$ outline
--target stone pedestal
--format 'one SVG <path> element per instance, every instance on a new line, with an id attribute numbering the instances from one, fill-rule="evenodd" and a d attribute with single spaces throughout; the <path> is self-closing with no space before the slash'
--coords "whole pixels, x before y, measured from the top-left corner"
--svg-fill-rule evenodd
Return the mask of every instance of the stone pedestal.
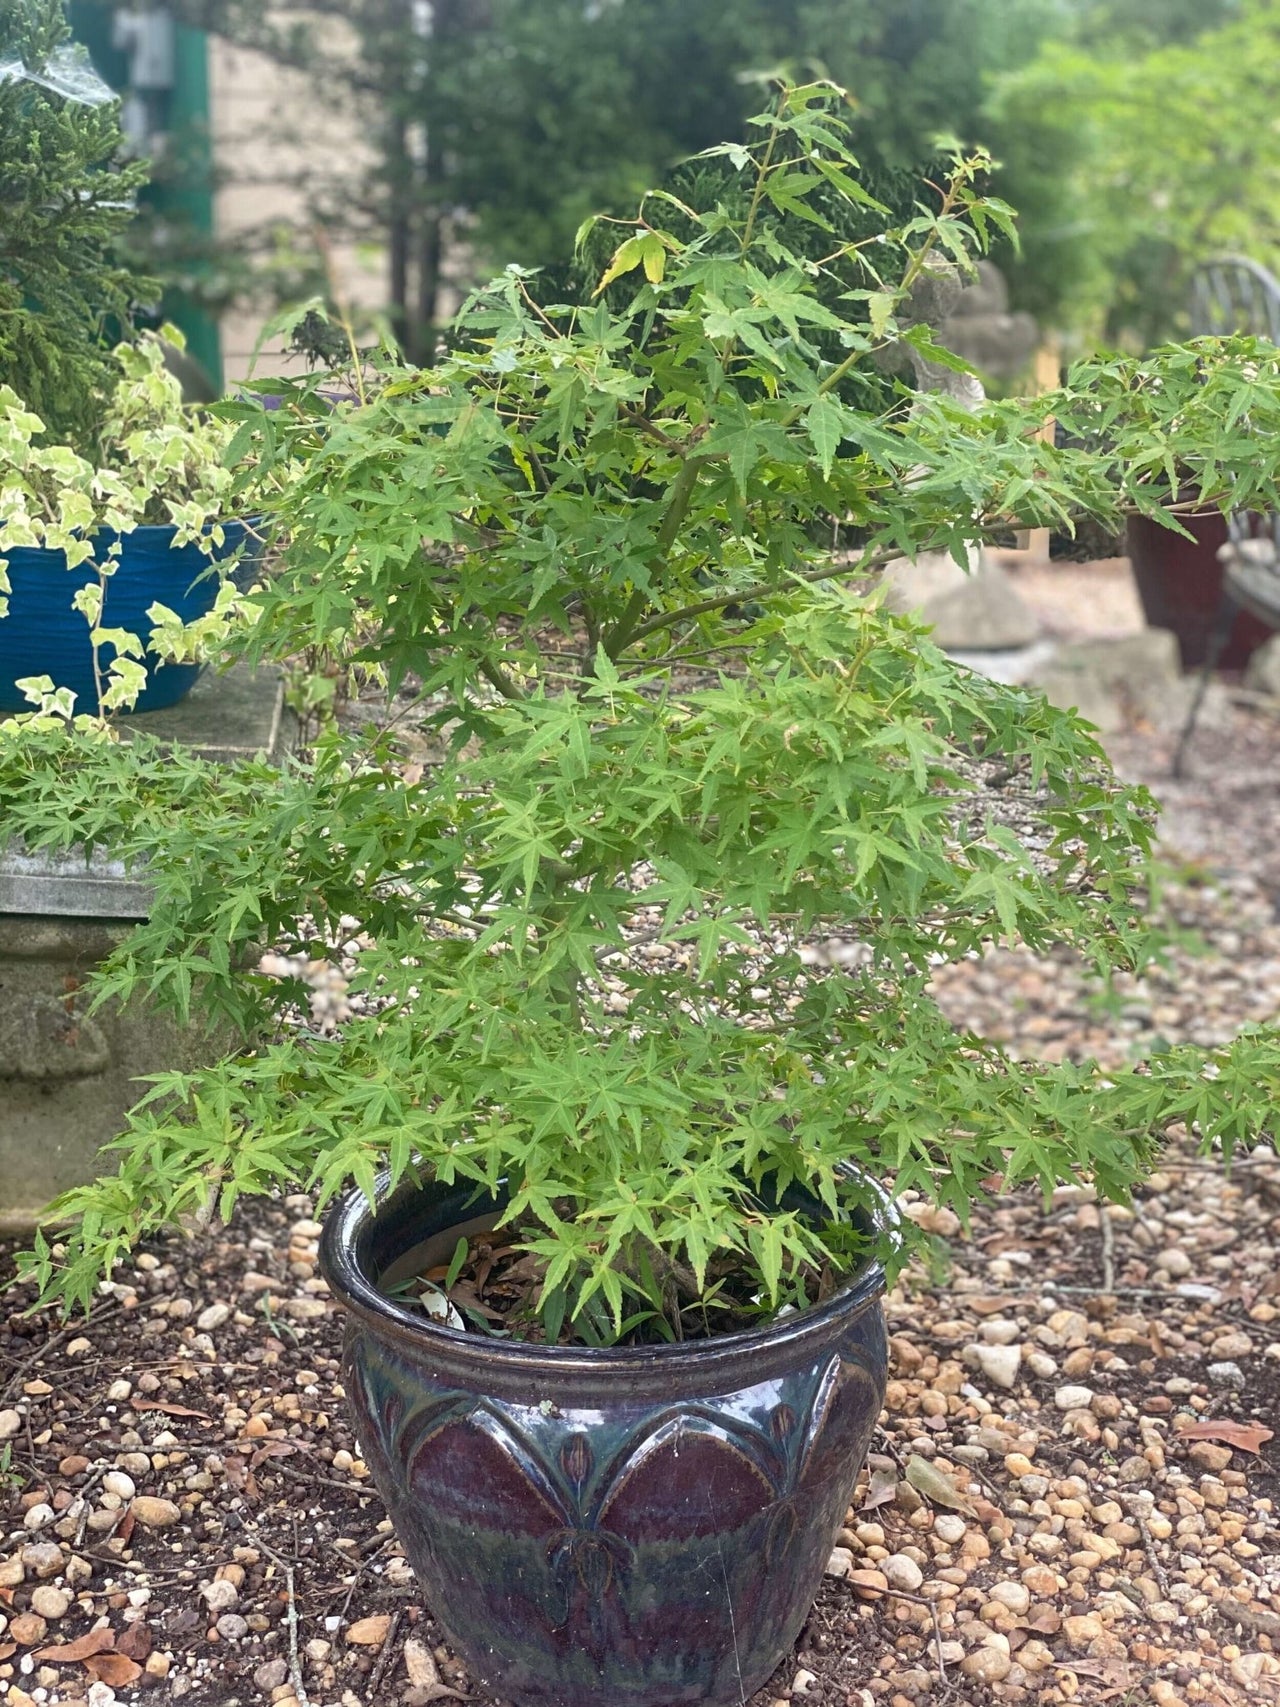
<path id="1" fill-rule="evenodd" d="M 216 1059 L 238 1042 L 224 1029 L 215 1035 L 183 1026 L 140 999 L 88 1014 L 82 987 L 91 971 L 150 909 L 151 894 L 143 874 L 102 856 L 32 854 L 12 843 L 0 852 L 0 1232 L 30 1232 L 51 1197 L 93 1178 L 112 1162 L 98 1151 L 124 1129 L 126 1112 L 143 1094 L 142 1076 Z M 206 675 L 182 706 L 129 720 L 124 732 L 141 729 L 224 762 L 260 753 L 279 758 L 293 743 L 296 726 L 285 706 L 278 672 L 237 669 L 222 677 Z"/>

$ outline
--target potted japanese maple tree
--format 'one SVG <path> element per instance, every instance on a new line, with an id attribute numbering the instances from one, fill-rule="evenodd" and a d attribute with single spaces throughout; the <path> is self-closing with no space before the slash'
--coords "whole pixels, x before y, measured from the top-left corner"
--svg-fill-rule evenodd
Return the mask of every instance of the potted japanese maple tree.
<path id="1" fill-rule="evenodd" d="M 58 1203 L 70 1230 L 38 1240 L 26 1263 L 49 1300 L 86 1303 L 107 1268 L 145 1234 L 295 1180 L 332 1202 L 322 1260 L 351 1321 L 346 1377 L 364 1448 L 433 1611 L 480 1677 L 509 1699 L 567 1707 L 739 1703 L 767 1680 L 805 1617 L 884 1393 L 885 1343 L 876 1296 L 902 1254 L 885 1187 L 967 1210 L 992 1189 L 1083 1178 L 1123 1197 L 1177 1120 L 1226 1145 L 1266 1129 L 1280 1076 L 1276 1037 L 1259 1031 L 1210 1054 L 1174 1050 L 1127 1074 L 1021 1061 L 949 1025 L 929 993 L 932 968 L 1002 940 L 1077 947 L 1099 969 L 1140 962 L 1152 801 L 1115 779 L 1088 728 L 1034 694 L 970 676 L 878 600 L 875 574 L 895 553 L 966 547 L 1011 525 L 1117 524 L 1162 478 L 1150 447 L 1172 441 L 1200 500 L 1223 507 L 1276 480 L 1280 440 L 1238 431 L 1223 455 L 1221 421 L 1240 392 L 1280 401 L 1277 352 L 1243 340 L 1079 367 L 1059 393 L 978 408 L 907 395 L 862 412 L 843 380 L 904 337 L 932 362 L 949 359 L 897 314 L 926 267 L 967 254 L 1008 211 L 974 189 L 984 160 L 966 157 L 918 215 L 867 238 L 842 235 L 837 204 L 866 209 L 834 89 L 782 89 L 708 206 L 648 197 L 617 237 L 593 302 L 542 300 L 536 278 L 514 267 L 464 304 L 451 350 L 429 371 L 375 355 L 313 385 L 356 394 L 336 407 L 293 385 L 268 421 L 241 427 L 255 477 L 285 457 L 280 563 L 237 647 L 252 658 L 327 648 L 409 689 L 442 757 L 429 768 L 387 732 L 327 734 L 306 764 L 225 768 L 31 726 L 0 742 L 0 789 L 10 821 L 39 846 L 87 841 L 148 862 L 155 908 L 98 981 L 104 996 L 144 989 L 276 1038 L 205 1071 L 160 1079 L 134 1113 L 117 1174 Z M 841 967 L 819 976 L 800 952 L 814 932 L 862 945 Z M 825 256 L 800 258 L 785 242 L 786 221 L 812 216 L 830 226 Z M 1108 427 L 1087 452 L 1046 441 L 1050 419 Z M 851 555 L 831 555 L 831 517 L 858 541 Z"/>

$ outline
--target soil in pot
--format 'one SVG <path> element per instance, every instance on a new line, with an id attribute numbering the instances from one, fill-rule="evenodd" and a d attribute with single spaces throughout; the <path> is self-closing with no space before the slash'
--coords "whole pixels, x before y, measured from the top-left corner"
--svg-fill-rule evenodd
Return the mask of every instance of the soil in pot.
<path id="1" fill-rule="evenodd" d="M 373 1212 L 355 1192 L 330 1215 L 322 1247 L 323 1270 L 350 1317 L 345 1358 L 347 1389 L 366 1456 L 432 1610 L 475 1671 L 508 1700 L 550 1707 L 732 1707 L 765 1682 L 797 1635 L 812 1601 L 882 1403 L 887 1367 L 880 1264 L 870 1259 L 826 1302 L 753 1329 L 699 1342 L 601 1349 L 524 1343 L 449 1329 L 387 1293 L 401 1278 L 491 1228 L 498 1204 L 476 1202 L 472 1190 L 405 1183 Z"/>

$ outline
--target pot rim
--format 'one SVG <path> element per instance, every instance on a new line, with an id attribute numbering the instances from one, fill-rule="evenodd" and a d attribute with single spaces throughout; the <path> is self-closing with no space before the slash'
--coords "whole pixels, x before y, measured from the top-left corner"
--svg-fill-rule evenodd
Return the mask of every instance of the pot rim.
<path id="1" fill-rule="evenodd" d="M 383 1170 L 374 1182 L 375 1208 L 360 1187 L 353 1187 L 327 1211 L 319 1249 L 319 1268 L 337 1302 L 377 1334 L 415 1353 L 429 1352 L 447 1361 L 481 1355 L 489 1368 L 509 1377 L 633 1374 L 661 1363 L 672 1375 L 743 1359 L 799 1340 L 822 1339 L 876 1300 L 888 1284 L 882 1260 L 869 1255 L 845 1284 L 823 1303 L 773 1319 L 762 1326 L 705 1339 L 626 1347 L 550 1346 L 539 1343 L 499 1340 L 451 1329 L 385 1295 L 355 1255 L 375 1220 L 392 1199 L 413 1186 L 406 1178 L 389 1194 L 390 1170 Z M 902 1217 L 889 1191 L 865 1173 L 846 1163 L 841 1171 L 858 1182 L 868 1198 L 867 1207 L 875 1231 L 895 1248 L 902 1244 Z"/>

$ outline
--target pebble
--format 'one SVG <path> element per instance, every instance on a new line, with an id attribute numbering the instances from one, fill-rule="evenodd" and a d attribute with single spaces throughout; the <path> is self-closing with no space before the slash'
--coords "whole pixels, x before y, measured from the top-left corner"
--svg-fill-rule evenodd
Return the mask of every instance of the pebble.
<path id="1" fill-rule="evenodd" d="M 42 1641 L 47 1633 L 47 1622 L 35 1612 L 28 1611 L 13 1618 L 10 1624 L 8 1634 L 14 1641 L 23 1646 L 30 1646 Z"/>
<path id="2" fill-rule="evenodd" d="M 166 1527 L 178 1522 L 181 1516 L 180 1508 L 170 1500 L 146 1495 L 139 1495 L 134 1498 L 130 1508 L 137 1522 L 147 1528 L 157 1528 Z"/>
<path id="3" fill-rule="evenodd" d="M 909 1593 L 917 1593 L 923 1582 L 923 1573 L 915 1561 L 903 1554 L 894 1554 L 883 1561 L 881 1567 L 884 1577 L 891 1589 L 897 1589 Z"/>
<path id="4" fill-rule="evenodd" d="M 375 1614 L 355 1621 L 346 1629 L 346 1643 L 361 1646 L 380 1647 L 387 1637 L 390 1624 L 389 1614 Z"/>
<path id="5" fill-rule="evenodd" d="M 217 1302 L 205 1308 L 196 1318 L 196 1327 L 199 1332 L 210 1333 L 220 1327 L 230 1318 L 231 1308 L 227 1303 Z"/>
<path id="6" fill-rule="evenodd" d="M 1248 1335 L 1239 1331 L 1230 1331 L 1215 1338 L 1210 1347 L 1211 1356 L 1216 1360 L 1232 1360 L 1252 1355 L 1253 1343 Z"/>
<path id="7" fill-rule="evenodd" d="M 44 1502 L 38 1502 L 26 1511 L 23 1521 L 24 1527 L 30 1531 L 37 1531 L 45 1527 L 53 1522 L 56 1514 L 51 1506 Z"/>
<path id="8" fill-rule="evenodd" d="M 132 1394 L 132 1383 L 124 1378 L 120 1378 L 111 1383 L 107 1390 L 105 1397 L 109 1402 L 120 1403 L 129 1399 Z"/>
<path id="9" fill-rule="evenodd" d="M 1085 1386 L 1073 1385 L 1064 1385 L 1056 1389 L 1054 1396 L 1055 1407 L 1064 1412 L 1088 1408 L 1094 1396 L 1093 1390 Z"/>
<path id="10" fill-rule="evenodd" d="M 288 1676 L 287 1662 L 282 1658 L 275 1658 L 262 1663 L 253 1673 L 254 1684 L 263 1694 L 269 1694 L 286 1683 Z"/>
<path id="11" fill-rule="evenodd" d="M 979 1338 L 988 1344 L 1006 1346 L 1020 1338 L 1021 1330 L 1017 1322 L 1006 1318 L 995 1317 L 984 1320 L 979 1329 Z"/>
<path id="12" fill-rule="evenodd" d="M 230 1581 L 225 1579 L 218 1579 L 201 1587 L 200 1592 L 211 1612 L 220 1613 L 229 1611 L 236 1606 L 239 1598 L 237 1587 Z"/>
<path id="13" fill-rule="evenodd" d="M 217 1618 L 216 1627 L 219 1635 L 227 1641 L 238 1641 L 248 1634 L 249 1626 L 245 1618 L 235 1613 L 227 1612 Z"/>
<path id="14" fill-rule="evenodd" d="M 41 1617 L 50 1621 L 56 1621 L 64 1615 L 72 1603 L 71 1596 L 62 1590 L 48 1584 L 41 1584 L 33 1590 L 30 1603 L 32 1610 Z"/>
<path id="15" fill-rule="evenodd" d="M 1068 1616 L 1063 1619 L 1063 1636 L 1070 1647 L 1083 1649 L 1104 1634 L 1105 1629 L 1100 1615 L 1091 1612 L 1082 1615 Z"/>
<path id="16" fill-rule="evenodd" d="M 933 1525 L 933 1533 L 949 1545 L 953 1545 L 963 1540 L 967 1526 L 963 1518 L 954 1514 L 940 1514 L 935 1519 Z"/>
<path id="17" fill-rule="evenodd" d="M 10 1408 L 0 1410 L 0 1441 L 5 1441 L 11 1439 L 17 1435 L 22 1425 L 22 1418 L 19 1412 Z"/>
<path id="18" fill-rule="evenodd" d="M 22 1547 L 18 1562 L 20 1566 L 34 1571 L 38 1578 L 43 1579 L 57 1574 L 63 1569 L 65 1558 L 62 1548 L 53 1542 L 35 1542 Z M 19 1582 L 23 1579 L 21 1567 L 14 1581 Z M 0 1574 L 0 1585 L 4 1584 L 5 1578 Z"/>
<path id="19" fill-rule="evenodd" d="M 319 1319 L 328 1313 L 329 1306 L 325 1300 L 317 1298 L 288 1298 L 280 1305 L 280 1313 L 298 1321 L 310 1321 Z"/>
<path id="20" fill-rule="evenodd" d="M 1237 1390 L 1244 1390 L 1247 1384 L 1246 1378 L 1238 1363 L 1230 1361 L 1212 1363 L 1208 1366 L 1207 1374 L 1209 1381 L 1216 1386 Z"/>
<path id="21" fill-rule="evenodd" d="M 830 1553 L 825 1569 L 825 1574 L 838 1578 L 846 1578 L 853 1567 L 854 1555 L 848 1548 L 836 1547 Z"/>
<path id="22" fill-rule="evenodd" d="M 24 1580 L 25 1573 L 23 1559 L 18 1554 L 0 1560 L 0 1588 L 7 1588 L 19 1586 Z"/>
<path id="23" fill-rule="evenodd" d="M 960 1668 L 964 1675 L 983 1683 L 997 1683 L 1007 1678 L 1012 1667 L 1012 1659 L 997 1648 L 982 1646 L 965 1655 Z"/>
<path id="24" fill-rule="evenodd" d="M 1190 1461 L 1202 1469 L 1216 1473 L 1229 1467 L 1232 1459 L 1232 1453 L 1230 1448 L 1207 1441 L 1195 1441 L 1189 1449 L 1188 1454 Z"/>
<path id="25" fill-rule="evenodd" d="M 991 1599 L 1004 1606 L 1015 1615 L 1022 1616 L 1028 1611 L 1031 1601 L 1031 1590 L 1023 1583 L 1010 1580 L 995 1583 L 988 1592 Z"/>
<path id="26" fill-rule="evenodd" d="M 1161 1269 L 1175 1279 L 1184 1278 L 1192 1272 L 1192 1263 L 1186 1252 L 1179 1247 L 1173 1247 L 1160 1253 L 1156 1258 L 1153 1267 Z"/>
<path id="27" fill-rule="evenodd" d="M 114 1470 L 107 1473 L 103 1478 L 102 1484 L 104 1491 L 118 1495 L 123 1500 L 132 1499 L 136 1492 L 136 1485 L 132 1477 L 123 1471 Z"/>
<path id="28" fill-rule="evenodd" d="M 975 1358 L 984 1375 L 999 1388 L 1012 1389 L 1016 1384 L 1020 1370 L 1021 1358 L 1020 1348 L 1015 1344 L 996 1343 L 976 1345 L 973 1349 Z"/>
<path id="29" fill-rule="evenodd" d="M 847 1579 L 854 1591 L 862 1598 L 871 1599 L 880 1597 L 888 1591 L 888 1582 L 886 1576 L 878 1569 L 855 1569 L 847 1572 Z"/>

